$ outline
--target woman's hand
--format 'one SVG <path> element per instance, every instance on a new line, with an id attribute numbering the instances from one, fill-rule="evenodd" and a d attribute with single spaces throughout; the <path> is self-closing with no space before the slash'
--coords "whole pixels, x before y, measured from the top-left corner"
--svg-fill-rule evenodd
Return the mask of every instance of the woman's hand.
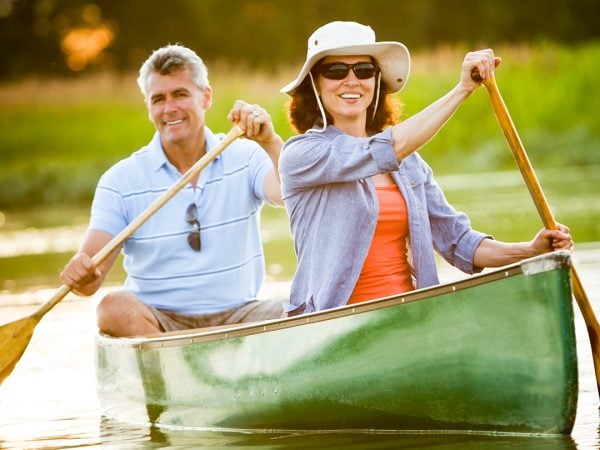
<path id="1" fill-rule="evenodd" d="M 486 49 L 467 53 L 463 61 L 460 84 L 464 88 L 469 91 L 473 91 L 484 81 L 491 77 L 495 68 L 499 66 L 501 62 L 501 58 L 494 55 L 493 49 Z M 473 79 L 475 74 L 475 80 Z"/>
<path id="2" fill-rule="evenodd" d="M 489 267 L 497 267 L 518 262 L 524 259 L 557 250 L 572 250 L 574 246 L 568 227 L 561 224 L 557 224 L 558 230 L 541 229 L 530 242 L 510 243 L 503 242 L 490 239 L 483 239 L 474 254 L 473 261 L 474 266 L 482 268 Z"/>
<path id="3" fill-rule="evenodd" d="M 555 250 L 572 250 L 574 246 L 574 243 L 570 234 L 569 228 L 561 224 L 557 224 L 558 230 L 553 230 L 543 229 L 539 231 L 532 241 L 530 243 L 533 253 L 537 255 Z"/>

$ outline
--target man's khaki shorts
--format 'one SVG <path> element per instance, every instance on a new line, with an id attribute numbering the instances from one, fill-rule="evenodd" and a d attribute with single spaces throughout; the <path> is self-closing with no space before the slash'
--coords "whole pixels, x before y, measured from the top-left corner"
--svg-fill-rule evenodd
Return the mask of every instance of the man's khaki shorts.
<path id="1" fill-rule="evenodd" d="M 191 329 L 250 322 L 255 322 L 264 320 L 277 319 L 282 317 L 284 300 L 280 299 L 273 300 L 256 300 L 245 304 L 240 307 L 217 313 L 197 315 L 193 315 L 179 314 L 171 311 L 158 309 L 148 305 L 146 305 L 158 320 L 164 332 Z"/>

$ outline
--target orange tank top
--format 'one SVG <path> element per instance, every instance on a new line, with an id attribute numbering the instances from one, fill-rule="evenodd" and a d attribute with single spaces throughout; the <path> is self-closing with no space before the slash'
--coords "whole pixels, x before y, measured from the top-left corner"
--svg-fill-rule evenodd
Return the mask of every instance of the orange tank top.
<path id="1" fill-rule="evenodd" d="M 411 270 L 407 258 L 408 216 L 406 203 L 399 189 L 396 185 L 376 187 L 379 204 L 379 215 L 371 246 L 365 261 L 360 275 L 348 304 L 355 303 L 409 291 L 414 289 L 411 274 Z"/>

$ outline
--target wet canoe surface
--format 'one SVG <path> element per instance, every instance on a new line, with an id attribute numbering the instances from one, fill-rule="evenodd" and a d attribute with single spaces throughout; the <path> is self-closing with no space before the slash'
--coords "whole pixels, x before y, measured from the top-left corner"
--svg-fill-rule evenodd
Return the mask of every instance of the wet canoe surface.
<path id="1" fill-rule="evenodd" d="M 115 339 L 100 335 L 97 340 L 98 393 L 105 415 L 122 420 L 181 429 L 217 429 L 274 432 L 286 430 L 369 430 L 385 431 L 568 434 L 574 423 L 577 398 L 577 362 L 570 279 L 570 255 L 565 252 L 557 252 L 464 280 L 397 296 L 298 317 L 207 331 L 201 329 L 158 336 Z"/>

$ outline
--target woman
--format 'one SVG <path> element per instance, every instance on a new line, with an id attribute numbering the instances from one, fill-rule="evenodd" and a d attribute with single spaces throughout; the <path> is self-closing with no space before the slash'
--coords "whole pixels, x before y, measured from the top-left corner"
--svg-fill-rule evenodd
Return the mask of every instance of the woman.
<path id="1" fill-rule="evenodd" d="M 431 168 L 414 152 L 431 139 L 462 103 L 481 84 L 472 80 L 471 74 L 477 71 L 483 80 L 488 79 L 500 61 L 490 49 L 467 54 L 463 62 L 460 81 L 450 92 L 411 118 L 398 123 L 391 95 L 402 89 L 406 83 L 410 68 L 409 52 L 403 44 L 396 42 L 376 42 L 372 28 L 353 22 L 332 22 L 316 30 L 309 39 L 307 59 L 297 79 L 281 90 L 291 96 L 289 114 L 292 125 L 301 134 L 292 138 L 285 144 L 279 166 L 284 200 L 290 219 L 298 264 L 286 310 L 290 316 L 377 298 L 439 283 L 434 255 L 434 249 L 451 264 L 467 273 L 476 273 L 487 267 L 496 267 L 556 249 L 571 249 L 573 244 L 567 228 L 561 225 L 559 230 L 542 230 L 528 243 L 503 243 L 472 229 L 468 218 L 451 207 L 433 178 Z"/>

